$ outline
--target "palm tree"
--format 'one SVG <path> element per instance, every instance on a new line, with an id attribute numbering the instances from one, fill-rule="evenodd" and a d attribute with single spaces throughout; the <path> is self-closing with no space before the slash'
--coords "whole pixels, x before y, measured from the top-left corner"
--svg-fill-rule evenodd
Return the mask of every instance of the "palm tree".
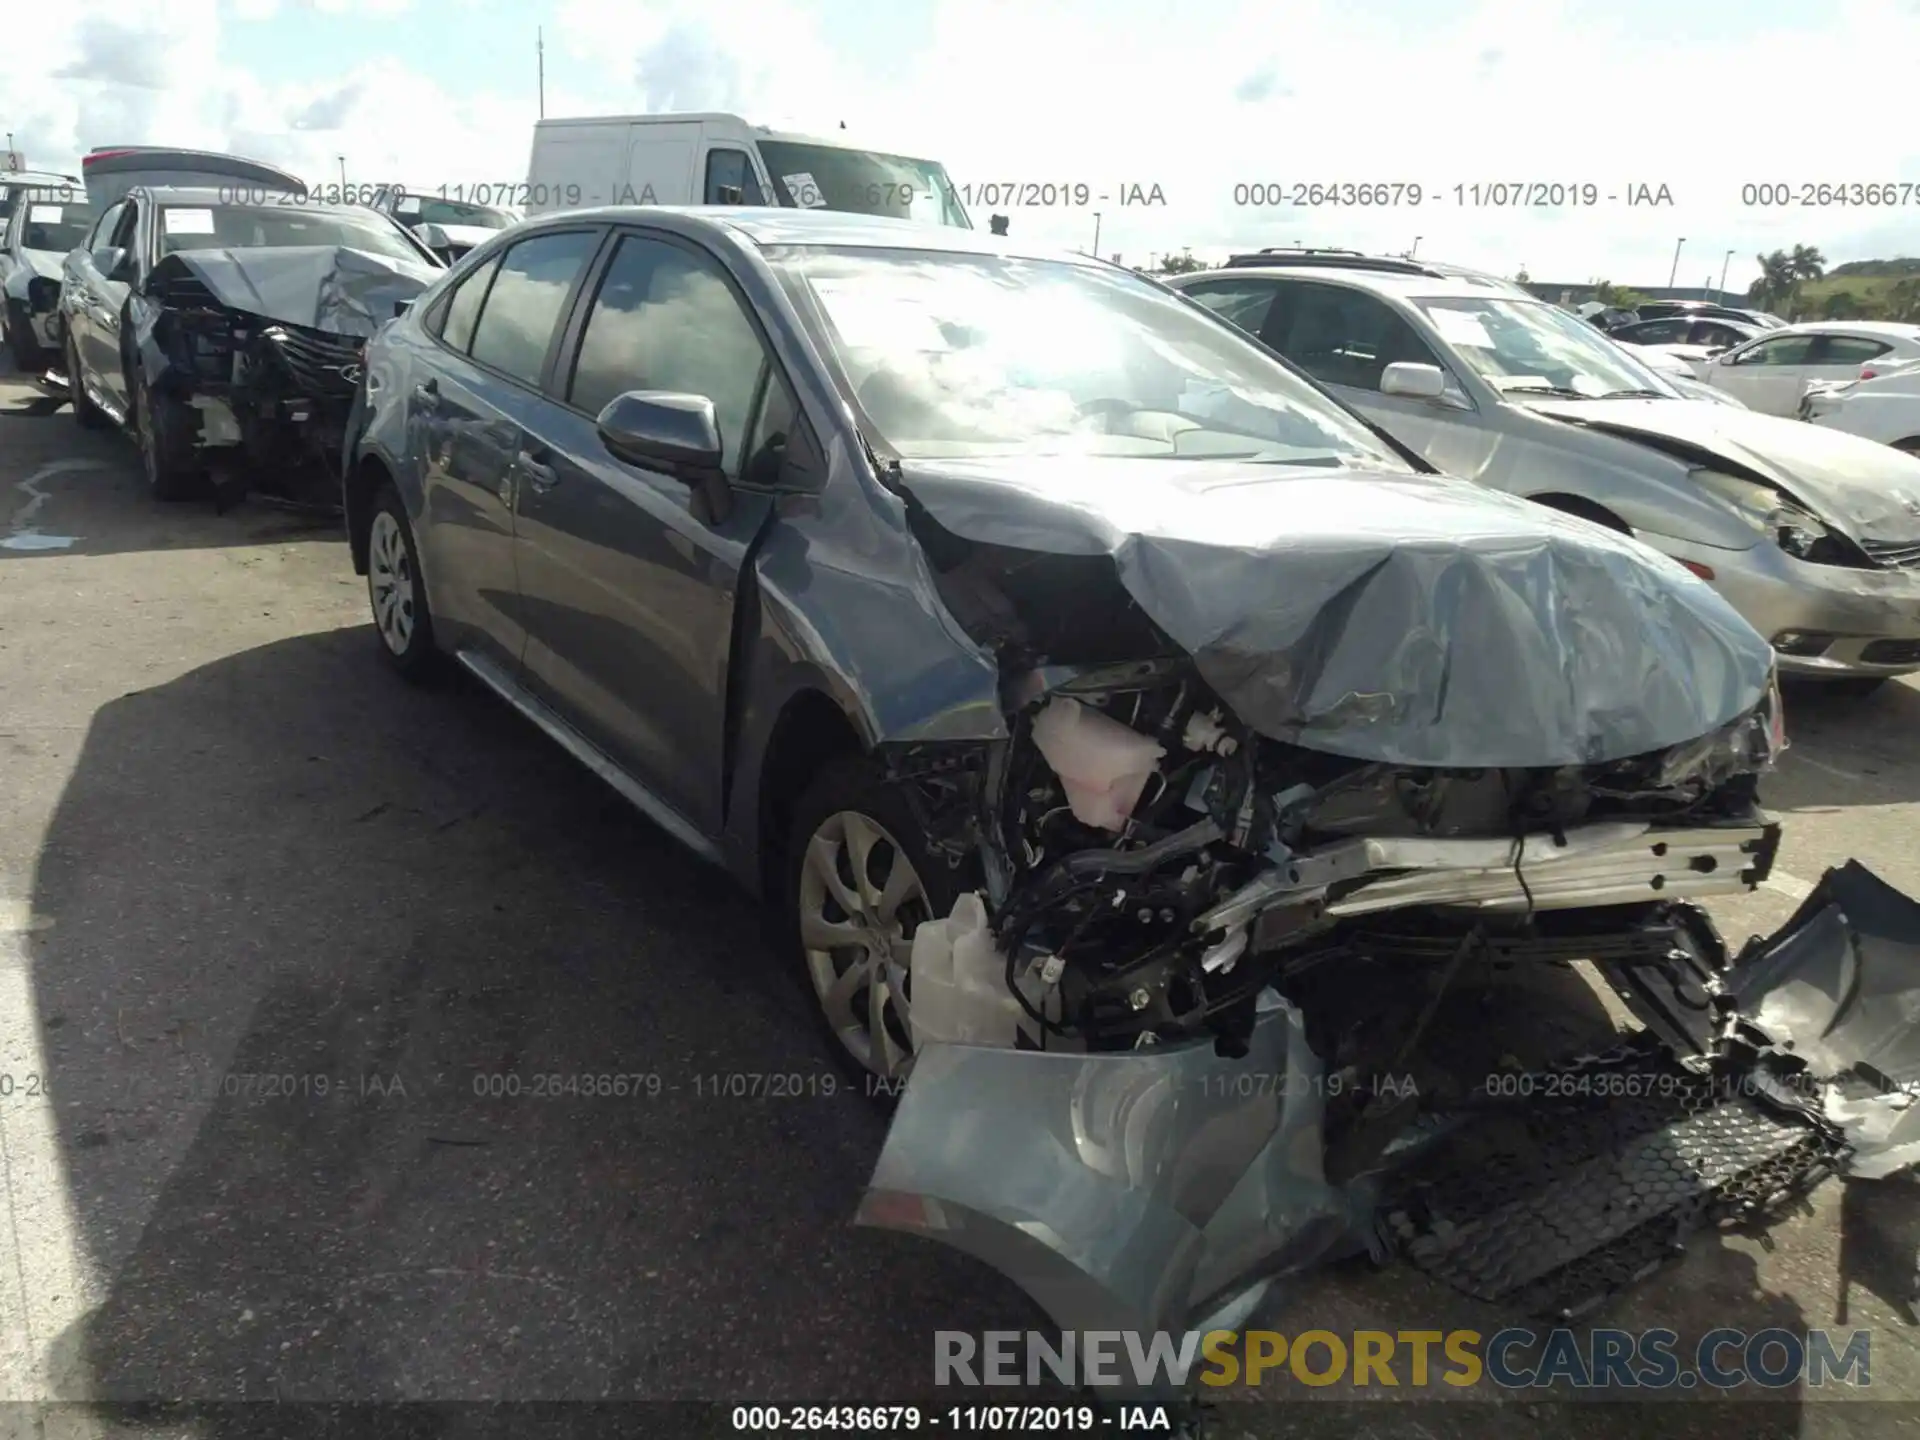
<path id="1" fill-rule="evenodd" d="M 1824 274 L 1826 261 L 1817 247 L 1796 245 L 1785 259 L 1792 301 L 1797 306 L 1801 283 L 1806 280 L 1817 280 Z"/>
<path id="2" fill-rule="evenodd" d="M 1763 306 L 1771 306 L 1784 300 L 1793 290 L 1796 278 L 1792 260 L 1784 251 L 1777 250 L 1767 255 L 1756 255 L 1755 259 L 1762 272 L 1748 292 L 1751 301 Z"/>

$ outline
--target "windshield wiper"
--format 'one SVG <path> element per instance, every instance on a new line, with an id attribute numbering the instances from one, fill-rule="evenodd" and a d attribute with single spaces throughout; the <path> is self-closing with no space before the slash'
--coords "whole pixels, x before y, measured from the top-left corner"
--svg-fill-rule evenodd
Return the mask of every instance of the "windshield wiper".
<path id="1" fill-rule="evenodd" d="M 1597 398 L 1675 398 L 1665 393 L 1650 389 L 1638 388 L 1630 388 L 1610 391 Z"/>
<path id="2" fill-rule="evenodd" d="M 1584 400 L 1595 398 L 1592 394 L 1561 386 L 1528 384 L 1524 385 L 1500 386 L 1501 394 L 1543 394 Z"/>

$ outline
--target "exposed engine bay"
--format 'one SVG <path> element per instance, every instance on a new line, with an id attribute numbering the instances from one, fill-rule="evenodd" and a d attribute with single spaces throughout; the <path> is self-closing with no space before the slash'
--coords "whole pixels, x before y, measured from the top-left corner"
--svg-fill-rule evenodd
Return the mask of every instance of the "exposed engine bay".
<path id="1" fill-rule="evenodd" d="M 957 620 L 999 660 L 1006 739 L 887 746 L 891 775 L 967 893 L 914 932 L 910 981 L 913 1066 L 860 1219 L 966 1249 L 1016 1279 L 1065 1329 L 1180 1330 L 1239 1324 L 1279 1276 L 1342 1253 L 1393 1254 L 1478 1297 L 1561 1318 L 1595 1306 L 1674 1252 L 1691 1228 L 1760 1216 L 1834 1171 L 1875 1174 L 1920 1161 L 1918 1026 L 1864 1021 L 1844 976 L 1860 967 L 1862 910 L 1832 888 L 1872 893 L 1881 943 L 1873 985 L 1920 1001 L 1920 907 L 1864 873 L 1834 872 L 1787 929 L 1732 956 L 1699 901 L 1751 890 L 1769 877 L 1780 837 L 1757 792 L 1786 742 L 1778 685 L 1694 739 L 1582 764 L 1434 766 L 1330 752 L 1247 723 L 1219 693 L 1220 653 L 1170 635 L 1100 556 L 1026 556 L 929 531 L 944 597 Z M 1598 1014 L 1602 987 L 1632 1022 L 1587 1024 L 1579 1001 L 1509 1002 L 1547 976 Z M 1805 1041 L 1840 1021 L 1849 1038 L 1812 1064 Z M 1416 738 L 1405 708 L 1383 693 L 1374 711 Z"/>
<path id="2" fill-rule="evenodd" d="M 337 506 L 339 457 L 367 338 L 439 273 L 341 246 L 250 250 L 195 250 L 167 255 L 156 264 L 135 307 L 137 353 L 156 405 L 173 401 L 175 420 L 155 427 L 174 464 L 213 470 L 216 493 L 226 503 L 253 488 L 297 502 Z"/>

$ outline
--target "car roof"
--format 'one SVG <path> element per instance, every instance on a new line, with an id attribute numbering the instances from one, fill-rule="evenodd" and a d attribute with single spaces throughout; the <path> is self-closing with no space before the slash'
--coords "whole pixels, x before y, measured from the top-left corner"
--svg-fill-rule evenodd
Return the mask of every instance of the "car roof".
<path id="1" fill-rule="evenodd" d="M 1772 328 L 1764 331 L 1769 338 L 1784 334 L 1853 334 L 1920 341 L 1920 325 L 1896 322 L 1876 321 L 1813 321 Z"/>
<path id="2" fill-rule="evenodd" d="M 1108 270 L 1111 264 L 1077 252 L 1020 244 L 987 232 L 910 220 L 820 209 L 732 206 L 609 206 L 539 215 L 532 223 L 542 225 L 559 219 L 641 224 L 652 218 L 672 217 L 682 225 L 729 233 L 757 247 L 806 246 L 903 249 L 1070 262 Z"/>
<path id="3" fill-rule="evenodd" d="M 1348 285 L 1408 299 L 1461 298 L 1483 299 L 1493 297 L 1547 304 L 1520 290 L 1511 282 L 1492 277 L 1482 280 L 1455 275 L 1412 274 L 1320 263 L 1292 266 L 1283 263 L 1265 266 L 1244 265 L 1167 277 L 1165 282 L 1177 288 L 1204 279 L 1260 277 L 1312 280 L 1335 280 Z"/>
<path id="4" fill-rule="evenodd" d="M 275 204 L 265 196 L 272 192 L 242 183 L 229 188 L 201 187 L 136 186 L 128 194 L 145 194 L 160 204 L 220 208 Z M 303 199 L 285 206 L 290 213 L 377 214 L 370 207 L 354 204 L 337 204 L 317 203 Z"/>

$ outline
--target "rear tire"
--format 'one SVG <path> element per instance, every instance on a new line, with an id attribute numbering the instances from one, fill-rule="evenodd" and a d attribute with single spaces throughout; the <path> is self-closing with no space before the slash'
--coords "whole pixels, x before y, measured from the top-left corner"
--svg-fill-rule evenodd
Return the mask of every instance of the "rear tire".
<path id="1" fill-rule="evenodd" d="M 858 755 L 835 759 L 823 767 L 796 804 L 777 903 L 782 907 L 785 944 L 837 1062 L 864 1084 L 868 1094 L 885 1098 L 905 1073 L 913 1045 L 909 1018 L 911 937 L 920 923 L 949 915 L 965 877 L 931 852 L 910 808 L 874 758 Z"/>
<path id="2" fill-rule="evenodd" d="M 433 623 L 412 529 L 404 505 L 394 487 L 386 484 L 375 496 L 369 523 L 367 583 L 369 602 L 382 651 L 393 668 L 404 678 L 417 684 L 431 678 L 438 669 L 439 655 L 434 640 Z"/>
<path id="3" fill-rule="evenodd" d="M 64 343 L 66 370 L 69 388 L 69 400 L 75 420 L 82 429 L 96 431 L 106 428 L 110 418 L 87 397 L 74 341 L 69 333 Z"/>

